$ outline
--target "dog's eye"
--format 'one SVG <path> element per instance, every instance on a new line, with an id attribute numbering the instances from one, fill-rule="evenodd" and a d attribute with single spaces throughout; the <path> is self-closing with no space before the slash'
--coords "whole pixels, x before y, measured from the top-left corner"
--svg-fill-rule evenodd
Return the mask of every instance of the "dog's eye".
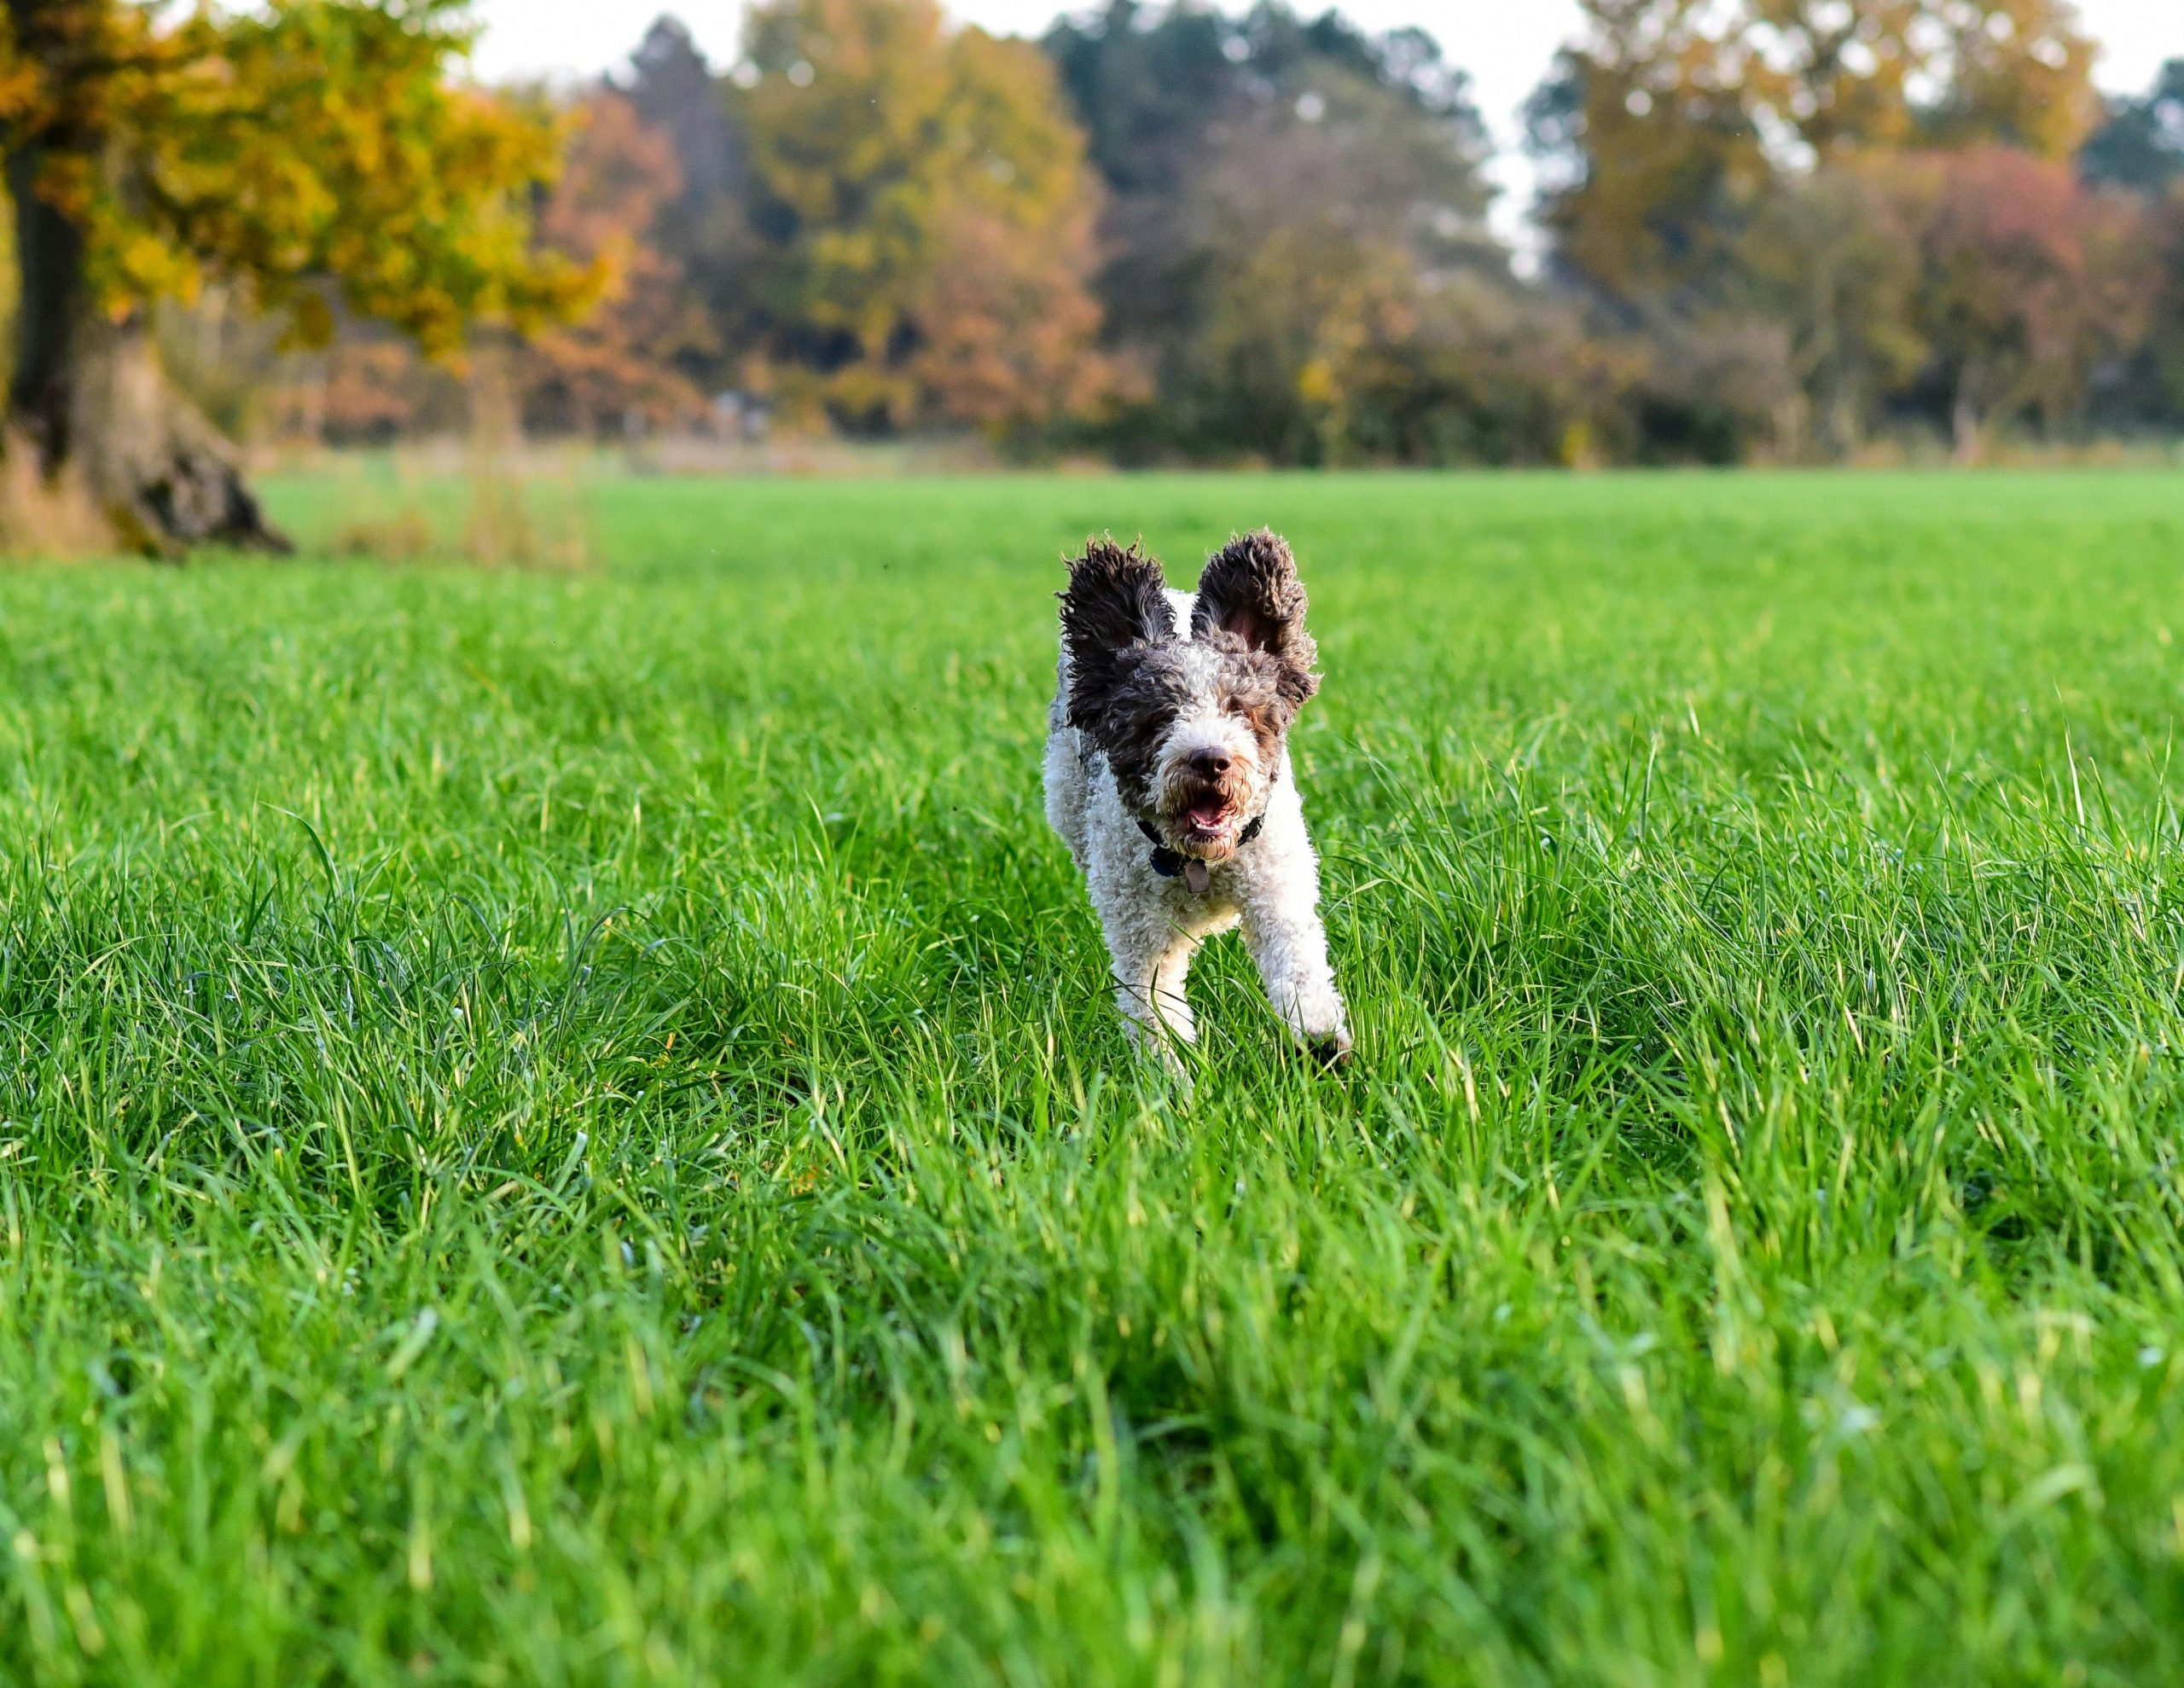
<path id="1" fill-rule="evenodd" d="M 1221 705 L 1222 712 L 1230 716 L 1241 716 L 1246 713 L 1246 706 L 1240 699 L 1232 694 L 1224 698 Z"/>

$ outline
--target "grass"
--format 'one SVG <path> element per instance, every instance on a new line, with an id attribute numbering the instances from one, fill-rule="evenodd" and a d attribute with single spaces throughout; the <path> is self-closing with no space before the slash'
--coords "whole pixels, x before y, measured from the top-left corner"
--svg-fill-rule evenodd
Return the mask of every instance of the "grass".
<path id="1" fill-rule="evenodd" d="M 832 484 L 619 481 L 596 490 L 598 567 L 577 576 L 319 564 L 25 567 L 0 573 L 0 1681 L 103 1682 L 2126 1684 L 2184 1672 L 2184 908 L 2171 750 L 2184 693 L 2184 479 L 2092 474 L 1960 477 L 1147 479 Z M 1331 1080 L 1288 1056 L 1240 953 L 1222 945 L 1192 981 L 1208 1040 L 1189 1104 L 1133 1065 L 1108 1003 L 1093 920 L 1040 812 L 1036 776 L 1060 552 L 1092 529 L 1145 534 L 1182 577 L 1233 527 L 1265 521 L 1297 542 L 1329 678 L 1298 740 L 1362 1059 Z M 276 485 L 276 516 L 309 539 L 337 519 L 321 484 Z"/>

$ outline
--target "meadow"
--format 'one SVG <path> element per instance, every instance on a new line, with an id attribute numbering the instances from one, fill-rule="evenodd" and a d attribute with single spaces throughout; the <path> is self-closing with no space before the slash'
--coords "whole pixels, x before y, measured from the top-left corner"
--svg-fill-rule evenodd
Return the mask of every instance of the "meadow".
<path id="1" fill-rule="evenodd" d="M 605 480 L 587 493 L 599 560 L 573 574 L 316 560 L 0 569 L 0 1682 L 1213 1684 L 2131 1684 L 2184 1675 L 2184 919 L 2174 746 L 2184 689 L 2184 476 L 2076 474 L 1057 478 L 851 482 Z M 1188 1099 L 1133 1059 L 1108 1000 L 1098 934 L 1037 786 L 1062 554 L 1094 531 L 1144 537 L 1182 582 L 1231 530 L 1268 523 L 1297 546 L 1328 680 L 1296 737 L 1359 1058 L 1331 1076 L 1291 1053 L 1232 939 L 1192 979 L 1205 1039 Z M 313 543 L 338 519 L 322 482 L 276 484 L 275 512 Z"/>

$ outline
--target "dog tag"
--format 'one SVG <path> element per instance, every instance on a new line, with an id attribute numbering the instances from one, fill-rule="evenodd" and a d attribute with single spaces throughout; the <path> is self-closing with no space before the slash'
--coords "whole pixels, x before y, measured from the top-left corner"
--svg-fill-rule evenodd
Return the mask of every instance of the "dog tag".
<path id="1" fill-rule="evenodd" d="M 1193 894 L 1205 895 L 1210 886 L 1210 871 L 1204 861 L 1191 859 L 1186 861 L 1183 876 L 1187 886 Z"/>

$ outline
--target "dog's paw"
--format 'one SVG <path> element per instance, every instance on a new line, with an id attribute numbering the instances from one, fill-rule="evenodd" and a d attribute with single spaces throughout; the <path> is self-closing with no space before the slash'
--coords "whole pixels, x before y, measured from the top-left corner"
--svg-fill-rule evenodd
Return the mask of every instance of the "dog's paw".
<path id="1" fill-rule="evenodd" d="M 1305 1041 L 1305 1048 L 1314 1061 L 1324 1070 L 1332 1072 L 1345 1070 L 1352 1064 L 1353 1047 L 1351 1037 L 1346 1030 L 1339 1028 L 1332 1032 L 1308 1037 Z"/>

